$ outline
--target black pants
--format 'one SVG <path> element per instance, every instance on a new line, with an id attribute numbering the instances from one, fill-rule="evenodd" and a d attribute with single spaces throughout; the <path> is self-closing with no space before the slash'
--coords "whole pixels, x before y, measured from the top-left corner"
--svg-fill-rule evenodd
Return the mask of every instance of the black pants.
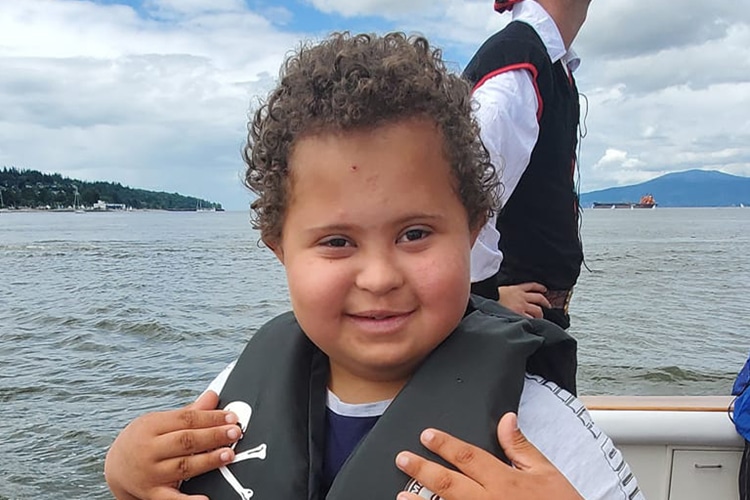
<path id="1" fill-rule="evenodd" d="M 568 314 L 562 309 L 551 309 L 543 308 L 543 318 L 554 323 L 566 330 L 570 327 L 570 318 Z"/>
<path id="2" fill-rule="evenodd" d="M 750 460 L 750 443 L 746 439 L 743 455 L 741 461 L 739 475 L 739 496 L 740 500 L 750 500 L 750 478 L 748 475 L 748 468 Z"/>

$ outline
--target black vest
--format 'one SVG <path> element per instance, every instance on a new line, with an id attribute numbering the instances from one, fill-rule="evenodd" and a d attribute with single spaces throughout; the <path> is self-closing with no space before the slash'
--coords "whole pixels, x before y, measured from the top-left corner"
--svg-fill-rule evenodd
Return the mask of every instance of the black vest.
<path id="1" fill-rule="evenodd" d="M 535 81 L 540 97 L 539 137 L 531 155 L 529 164 L 509 200 L 498 215 L 497 227 L 501 235 L 499 246 L 504 256 L 497 279 L 498 286 L 533 281 L 540 282 L 552 290 L 565 290 L 573 287 L 579 275 L 583 256 L 578 229 L 578 201 L 574 179 L 579 113 L 578 93 L 573 80 L 569 78 L 560 60 L 553 65 L 544 44 L 534 29 L 525 23 L 516 21 L 491 37 L 481 46 L 464 71 L 464 76 L 476 86 L 485 78 L 520 64 L 531 64 L 536 70 Z"/>
<path id="2" fill-rule="evenodd" d="M 220 406 L 239 400 L 249 404 L 254 411 L 245 436 L 237 445 L 236 453 L 267 443 L 267 457 L 263 460 L 254 459 L 232 464 L 229 468 L 242 485 L 253 490 L 253 500 L 378 500 L 394 498 L 410 479 L 396 468 L 394 461 L 398 451 L 410 450 L 444 463 L 421 446 L 418 435 L 427 427 L 436 427 L 490 451 L 505 460 L 496 438 L 496 424 L 504 413 L 517 410 L 526 371 L 539 374 L 575 393 L 576 343 L 565 332 L 547 321 L 521 319 L 492 301 L 472 296 L 466 315 L 456 330 L 430 354 L 342 467 L 327 494 L 320 492 L 325 441 L 326 390 L 328 379 L 327 357 L 307 339 L 291 313 L 279 316 L 262 327 L 247 344 L 221 393 Z M 183 482 L 182 491 L 193 494 L 206 494 L 213 500 L 235 500 L 239 497 L 218 470 Z"/>

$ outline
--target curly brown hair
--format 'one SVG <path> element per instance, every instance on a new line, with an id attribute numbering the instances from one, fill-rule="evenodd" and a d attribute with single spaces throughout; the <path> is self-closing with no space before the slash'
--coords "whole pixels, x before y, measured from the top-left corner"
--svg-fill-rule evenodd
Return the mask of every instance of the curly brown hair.
<path id="1" fill-rule="evenodd" d="M 260 229 L 262 241 L 271 246 L 279 244 L 291 183 L 288 161 L 296 141 L 307 135 L 330 131 L 335 133 L 372 128 L 414 117 L 423 117 L 435 122 L 443 134 L 445 154 L 452 168 L 457 194 L 466 209 L 472 229 L 478 229 L 495 210 L 499 182 L 486 150 L 479 139 L 479 129 L 471 114 L 470 85 L 459 76 L 446 70 L 440 50 L 432 48 L 424 37 L 393 33 L 383 35 L 342 33 L 333 34 L 318 44 L 302 44 L 298 50 L 288 57 L 281 69 L 280 82 L 257 111 L 251 123 L 243 156 L 246 165 L 245 185 L 259 197 L 251 204 L 253 228 Z"/>

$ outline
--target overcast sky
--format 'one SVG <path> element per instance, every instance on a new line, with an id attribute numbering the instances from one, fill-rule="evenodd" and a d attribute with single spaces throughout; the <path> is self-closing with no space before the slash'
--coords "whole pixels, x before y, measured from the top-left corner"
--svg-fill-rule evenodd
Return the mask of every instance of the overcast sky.
<path id="1" fill-rule="evenodd" d="M 491 0 L 0 0 L 0 165 L 59 173 L 76 179 L 112 181 L 139 188 L 182 193 L 222 203 L 226 208 L 245 210 L 252 196 L 240 184 L 243 166 L 240 157 L 249 109 L 272 87 L 285 53 L 303 40 L 320 38 L 332 30 L 419 32 L 444 49 L 446 59 L 460 72 L 483 39 L 507 23 L 511 16 L 494 14 Z M 697 0 L 593 0 L 587 21 L 574 45 L 583 60 L 576 79 L 588 103 L 581 157 L 581 191 L 642 182 L 668 172 L 704 168 L 750 177 L 750 10 L 743 1 L 708 3 Z"/>

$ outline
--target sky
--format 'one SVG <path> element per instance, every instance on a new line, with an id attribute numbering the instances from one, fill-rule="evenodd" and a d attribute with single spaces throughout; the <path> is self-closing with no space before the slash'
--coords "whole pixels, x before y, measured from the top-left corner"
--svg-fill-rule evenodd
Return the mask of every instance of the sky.
<path id="1" fill-rule="evenodd" d="M 246 210 L 253 195 L 242 186 L 243 165 L 240 154 L 246 135 L 248 117 L 273 86 L 286 53 L 304 41 L 317 40 L 334 30 L 381 33 L 395 30 L 424 35 L 442 49 L 451 68 L 460 72 L 485 38 L 509 22 L 510 14 L 496 15 L 489 0 L 0 0 L 0 166 L 37 170 L 89 181 L 110 181 L 137 188 L 186 194 L 216 202 L 231 210 Z M 699 0 L 592 0 L 587 21 L 573 45 L 582 59 L 576 80 L 583 97 L 580 192 L 642 182 L 669 172 L 701 168 L 750 177 L 750 11 L 743 1 L 710 2 Z"/>

